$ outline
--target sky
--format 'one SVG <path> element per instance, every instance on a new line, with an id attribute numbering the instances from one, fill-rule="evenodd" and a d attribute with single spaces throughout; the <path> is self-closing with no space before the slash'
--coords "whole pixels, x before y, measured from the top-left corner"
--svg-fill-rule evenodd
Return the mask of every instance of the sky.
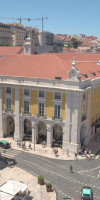
<path id="1" fill-rule="evenodd" d="M 65 34 L 77 35 L 78 34 L 86 34 L 87 36 L 91 35 L 95 35 L 96 36 L 100 39 L 100 0 L 0 0 L 0 17 L 18 18 L 20 17 L 23 18 L 28 18 L 35 19 L 43 17 L 48 17 L 47 21 L 45 18 L 44 23 L 44 30 L 47 31 L 52 32 L 56 34 L 58 33 Z M 29 22 L 26 20 L 22 20 L 22 24 L 26 26 L 30 26 L 34 27 L 34 26 L 41 30 L 42 28 L 42 24 L 41 20 L 33 20 Z M 9 22 L 16 22 L 18 23 L 20 21 L 6 19 L 2 19 L 0 18 L 0 22 L 6 23 Z"/>

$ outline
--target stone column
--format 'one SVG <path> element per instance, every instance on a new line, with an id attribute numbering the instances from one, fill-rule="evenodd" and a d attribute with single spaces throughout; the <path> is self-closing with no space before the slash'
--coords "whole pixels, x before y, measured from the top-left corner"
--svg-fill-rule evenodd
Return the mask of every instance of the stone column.
<path id="1" fill-rule="evenodd" d="M 19 118 L 19 102 L 20 104 L 19 99 L 19 88 L 15 88 L 15 127 L 14 140 L 17 141 L 17 139 L 20 140 L 20 130 L 19 121 L 20 123 Z"/>
<path id="2" fill-rule="evenodd" d="M 35 151 L 36 138 L 37 132 L 37 128 L 35 124 L 34 123 L 33 121 L 32 124 L 32 142 L 34 145 L 34 149 Z"/>
<path id="3" fill-rule="evenodd" d="M 0 85 L 0 137 L 3 137 L 3 123 L 2 110 L 2 87 Z"/>
<path id="4" fill-rule="evenodd" d="M 78 152 L 80 141 L 80 128 L 81 120 L 80 122 L 81 118 L 80 120 L 81 114 L 81 92 L 79 91 L 73 91 L 75 90 L 71 91 L 70 90 L 66 92 L 66 114 L 65 127 L 65 131 L 63 141 L 63 148 L 65 149 L 69 149 L 69 150 L 74 152 Z"/>
<path id="5" fill-rule="evenodd" d="M 91 133 L 90 120 L 90 116 L 91 106 L 91 102 L 90 104 L 91 100 L 91 87 L 88 91 L 87 105 L 87 115 L 86 128 L 86 145 L 88 145 L 89 141 L 91 138 Z"/>
<path id="6" fill-rule="evenodd" d="M 51 125 L 47 125 L 47 146 L 51 146 L 52 145 L 53 135 L 53 129 L 49 126 Z"/>

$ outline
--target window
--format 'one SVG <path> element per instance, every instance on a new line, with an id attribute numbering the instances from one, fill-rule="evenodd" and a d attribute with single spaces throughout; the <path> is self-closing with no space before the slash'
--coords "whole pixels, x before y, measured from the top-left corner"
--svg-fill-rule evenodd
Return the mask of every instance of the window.
<path id="1" fill-rule="evenodd" d="M 29 89 L 24 89 L 24 96 L 29 96 Z"/>
<path id="2" fill-rule="evenodd" d="M 98 105 L 98 100 L 96 103 L 96 107 L 98 107 L 99 103 Z"/>
<path id="3" fill-rule="evenodd" d="M 39 91 L 39 97 L 45 98 L 44 97 L 44 91 Z"/>
<path id="4" fill-rule="evenodd" d="M 60 119 L 60 114 L 61 106 L 59 105 L 54 105 L 54 118 Z"/>
<path id="5" fill-rule="evenodd" d="M 6 93 L 9 94 L 11 94 L 11 87 L 7 87 L 6 89 Z"/>
<path id="6" fill-rule="evenodd" d="M 44 103 L 39 103 L 39 116 L 44 116 Z"/>
<path id="7" fill-rule="evenodd" d="M 7 97 L 6 102 L 6 107 L 7 111 L 11 111 L 11 99 L 10 98 L 8 99 Z"/>
<path id="8" fill-rule="evenodd" d="M 55 92 L 55 99 L 57 100 L 61 100 L 61 93 Z"/>
<path id="9" fill-rule="evenodd" d="M 24 101 L 24 113 L 29 114 L 29 101 Z"/>

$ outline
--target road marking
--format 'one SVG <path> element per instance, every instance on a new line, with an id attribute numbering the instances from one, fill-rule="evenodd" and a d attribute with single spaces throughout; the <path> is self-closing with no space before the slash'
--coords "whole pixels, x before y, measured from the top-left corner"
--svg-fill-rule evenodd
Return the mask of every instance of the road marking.
<path id="1" fill-rule="evenodd" d="M 45 168 L 38 165 L 34 163 L 31 163 L 33 165 L 38 167 L 43 170 L 50 172 L 52 174 L 54 174 L 60 177 L 65 178 L 64 176 L 61 176 L 61 175 L 46 169 Z M 88 185 L 86 183 L 82 183 L 78 181 L 77 180 L 66 176 L 66 179 L 67 179 L 73 182 L 73 181 L 78 183 L 82 185 Z M 100 188 L 92 185 L 88 184 L 90 187 L 94 187 L 98 189 L 100 189 Z M 30 162 L 26 160 L 23 161 L 27 162 L 30 163 Z"/>
<path id="2" fill-rule="evenodd" d="M 99 168 L 100 168 L 100 166 L 97 167 L 89 170 L 81 171 L 77 171 L 77 173 L 81 173 L 91 171 L 93 171 Z"/>

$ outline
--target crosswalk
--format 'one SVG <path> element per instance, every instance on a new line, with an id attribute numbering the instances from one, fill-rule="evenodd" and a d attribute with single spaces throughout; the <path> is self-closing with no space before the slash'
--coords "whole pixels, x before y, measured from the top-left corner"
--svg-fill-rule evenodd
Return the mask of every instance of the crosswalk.
<path id="1" fill-rule="evenodd" d="M 14 149 L 4 149 L 0 148 L 1 156 L 3 157 L 12 158 L 12 159 L 16 157 L 17 155 L 21 153 L 21 151 Z"/>

